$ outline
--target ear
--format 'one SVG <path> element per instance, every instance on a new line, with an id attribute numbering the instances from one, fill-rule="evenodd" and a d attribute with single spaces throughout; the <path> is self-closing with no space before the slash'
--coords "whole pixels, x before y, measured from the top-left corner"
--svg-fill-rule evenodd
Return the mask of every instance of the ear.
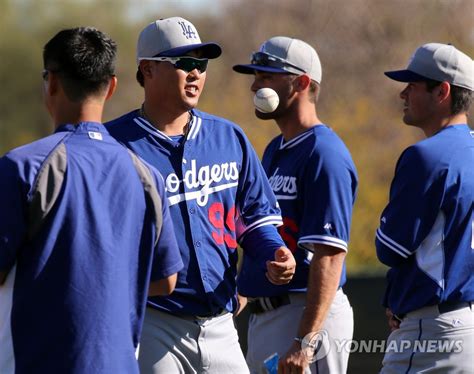
<path id="1" fill-rule="evenodd" d="M 59 78 L 56 73 L 49 72 L 48 78 L 46 82 L 45 81 L 47 95 L 50 96 L 54 96 L 57 94 L 61 87 L 61 83 Z"/>
<path id="2" fill-rule="evenodd" d="M 294 81 L 294 87 L 296 91 L 302 91 L 306 90 L 309 86 L 311 82 L 311 80 L 309 76 L 305 74 L 297 77 Z"/>
<path id="3" fill-rule="evenodd" d="M 140 60 L 139 68 L 141 71 L 144 77 L 146 77 L 151 78 L 153 73 L 152 70 L 152 62 L 154 61 L 146 60 L 142 60 L 141 62 Z"/>
<path id="4" fill-rule="evenodd" d="M 116 76 L 113 76 L 110 80 L 108 90 L 106 95 L 105 100 L 108 100 L 114 93 L 117 87 L 117 83 L 118 81 Z"/>
<path id="5" fill-rule="evenodd" d="M 451 85 L 448 82 L 444 81 L 436 88 L 438 88 L 437 97 L 440 102 L 442 102 L 446 100 L 450 97 L 450 89 Z"/>

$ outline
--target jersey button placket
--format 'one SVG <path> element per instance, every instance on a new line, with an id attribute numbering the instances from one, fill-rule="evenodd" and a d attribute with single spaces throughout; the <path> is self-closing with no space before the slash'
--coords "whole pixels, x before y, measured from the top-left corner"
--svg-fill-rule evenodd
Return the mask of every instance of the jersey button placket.
<path id="1" fill-rule="evenodd" d="M 206 207 L 198 207 L 197 204 L 196 199 L 187 199 L 185 202 L 187 209 L 189 219 L 192 241 L 194 247 L 203 285 L 206 292 L 210 291 L 210 287 L 207 276 L 208 270 L 207 257 L 205 254 L 205 248 L 202 248 L 205 242 L 203 240 L 204 236 L 202 219 L 200 211 L 207 209 Z M 187 141 L 183 152 L 182 173 L 183 179 L 185 179 L 187 170 L 192 167 L 193 153 L 192 141 Z M 184 193 L 196 192 L 197 190 L 190 187 L 183 181 Z"/>

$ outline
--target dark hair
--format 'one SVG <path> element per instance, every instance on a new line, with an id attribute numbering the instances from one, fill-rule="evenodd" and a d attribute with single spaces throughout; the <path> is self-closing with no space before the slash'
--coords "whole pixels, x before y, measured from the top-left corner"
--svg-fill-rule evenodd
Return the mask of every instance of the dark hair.
<path id="1" fill-rule="evenodd" d="M 473 100 L 474 96 L 472 91 L 468 89 L 456 86 L 451 86 L 451 97 L 452 95 L 451 109 L 453 114 L 457 114 L 461 113 L 468 112 Z"/>
<path id="2" fill-rule="evenodd" d="M 472 91 L 468 89 L 457 86 L 451 85 L 451 113 L 454 115 L 461 113 L 468 112 L 469 108 L 472 103 L 474 96 Z M 426 83 L 427 91 L 430 92 L 436 87 L 442 83 L 436 80 L 426 79 L 425 81 Z"/>
<path id="3" fill-rule="evenodd" d="M 43 55 L 43 61 L 45 69 L 51 72 L 58 74 L 66 94 L 71 101 L 81 101 L 91 95 L 98 94 L 102 92 L 107 86 L 115 71 L 115 64 L 117 47 L 115 42 L 102 32 L 92 27 L 77 27 L 79 28 L 66 29 L 59 32 L 44 46 Z"/>

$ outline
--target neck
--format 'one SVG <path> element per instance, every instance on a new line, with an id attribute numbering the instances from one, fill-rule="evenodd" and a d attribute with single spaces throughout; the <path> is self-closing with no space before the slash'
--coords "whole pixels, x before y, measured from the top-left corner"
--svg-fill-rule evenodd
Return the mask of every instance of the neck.
<path id="1" fill-rule="evenodd" d="M 422 129 L 426 137 L 430 137 L 445 128 L 451 126 L 461 124 L 467 124 L 467 117 L 466 113 L 459 113 L 459 114 L 442 117 L 437 121 L 431 122 L 434 123 L 430 126 L 423 127 Z"/>
<path id="2" fill-rule="evenodd" d="M 276 119 L 277 124 L 279 127 L 285 141 L 291 140 L 302 133 L 315 126 L 322 123 L 318 117 L 315 106 L 311 103 L 311 105 L 307 105 L 303 107 L 300 107 L 295 110 L 288 110 L 286 115 Z"/>
<path id="3" fill-rule="evenodd" d="M 173 112 L 162 110 L 146 101 L 142 105 L 140 112 L 140 115 L 146 119 L 157 129 L 169 136 L 186 134 L 188 130 L 189 124 L 191 117 L 190 112 L 186 111 Z"/>
<path id="4" fill-rule="evenodd" d="M 95 122 L 102 123 L 103 104 L 102 102 L 94 101 L 90 101 L 88 102 L 76 103 L 66 102 L 68 103 L 63 103 L 57 107 L 57 110 L 52 114 L 56 127 L 57 127 L 63 124 L 78 124 L 82 122 Z"/>

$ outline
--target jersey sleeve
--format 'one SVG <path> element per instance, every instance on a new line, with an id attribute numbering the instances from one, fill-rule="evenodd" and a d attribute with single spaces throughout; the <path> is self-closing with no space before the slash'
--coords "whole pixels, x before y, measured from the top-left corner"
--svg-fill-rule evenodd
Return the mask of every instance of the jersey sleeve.
<path id="1" fill-rule="evenodd" d="M 162 175 L 152 169 L 159 195 L 161 199 L 162 207 L 162 225 L 160 235 L 155 249 L 151 276 L 151 280 L 154 281 L 165 278 L 179 271 L 183 268 L 183 264 L 176 238 L 170 214 L 168 202 L 166 196 Z"/>
<path id="2" fill-rule="evenodd" d="M 301 205 L 303 210 L 300 225 L 300 232 L 298 242 L 299 246 L 310 251 L 314 250 L 312 244 L 321 244 L 341 249 L 347 252 L 352 212 L 357 186 L 357 174 L 352 161 L 346 153 L 327 145 L 321 145 L 311 155 L 298 189 L 300 196 L 304 200 Z"/>
<path id="3" fill-rule="evenodd" d="M 26 234 L 25 200 L 24 196 L 24 184 L 21 179 L 18 170 L 17 164 L 5 155 L 0 161 L 0 258 L 0 272 L 8 273 L 16 261 L 17 253 Z"/>
<path id="4" fill-rule="evenodd" d="M 435 175 L 431 175 L 432 165 L 428 158 L 424 156 L 422 151 L 415 146 L 406 149 L 398 161 L 394 178 L 391 185 L 389 202 L 382 214 L 379 227 L 376 232 L 376 238 L 375 243 L 379 260 L 390 267 L 402 262 L 414 253 L 429 233 L 439 212 L 443 191 L 443 173 L 439 172 Z"/>
<path id="5" fill-rule="evenodd" d="M 264 170 L 254 150 L 245 136 L 243 134 L 241 139 L 243 150 L 243 156 L 241 172 L 237 192 L 237 209 L 236 234 L 239 241 L 247 234 L 256 228 L 267 225 L 272 225 L 277 226 L 282 225 L 282 218 L 278 203 L 274 195 Z"/>
<path id="6" fill-rule="evenodd" d="M 285 245 L 275 226 L 271 225 L 264 225 L 256 228 L 244 236 L 240 244 L 245 250 L 245 254 L 255 258 L 256 257 L 260 258 L 265 257 L 265 260 L 274 260 L 274 252 L 279 248 Z"/>

